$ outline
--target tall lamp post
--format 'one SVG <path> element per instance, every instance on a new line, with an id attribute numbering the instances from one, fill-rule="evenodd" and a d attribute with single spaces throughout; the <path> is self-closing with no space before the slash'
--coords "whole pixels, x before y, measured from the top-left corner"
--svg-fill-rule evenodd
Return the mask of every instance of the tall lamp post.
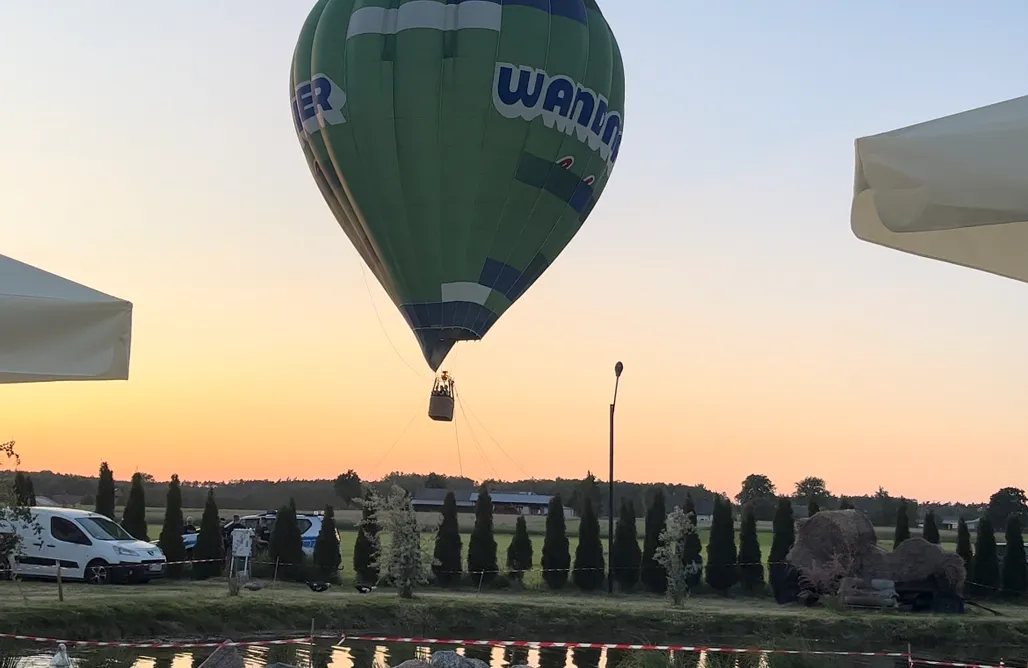
<path id="1" fill-rule="evenodd" d="M 619 360 L 614 367 L 615 375 L 615 386 L 609 414 L 609 468 L 608 491 L 608 539 L 607 543 L 608 563 L 608 594 L 612 594 L 614 589 L 613 537 L 614 533 L 614 423 L 617 392 L 620 377 L 624 367 Z"/>

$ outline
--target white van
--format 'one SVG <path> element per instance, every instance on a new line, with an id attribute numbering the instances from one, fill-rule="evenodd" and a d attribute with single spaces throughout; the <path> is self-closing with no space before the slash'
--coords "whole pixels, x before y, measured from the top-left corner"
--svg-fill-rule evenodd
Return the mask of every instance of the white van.
<path id="1" fill-rule="evenodd" d="M 102 515 L 89 511 L 65 508 L 32 507 L 30 521 L 18 520 L 0 521 L 0 533 L 16 533 L 20 541 L 8 564 L 0 564 L 0 575 L 5 570 L 10 574 L 33 578 L 56 578 L 59 564 L 62 579 L 81 580 L 94 584 L 146 581 L 163 576 L 166 569 L 166 557 L 156 545 L 135 539 L 117 523 Z"/>

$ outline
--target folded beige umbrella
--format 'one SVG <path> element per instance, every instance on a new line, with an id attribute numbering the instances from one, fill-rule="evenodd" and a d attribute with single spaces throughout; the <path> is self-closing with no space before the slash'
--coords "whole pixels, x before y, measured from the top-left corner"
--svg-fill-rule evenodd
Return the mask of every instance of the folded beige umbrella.
<path id="1" fill-rule="evenodd" d="M 132 304 L 4 256 L 0 254 L 0 383 L 10 383 L 79 380 L 123 380 L 128 379 L 131 333 Z"/>
<path id="2" fill-rule="evenodd" d="M 851 213 L 851 227 L 857 238 L 883 246 L 1028 282 L 1028 96 L 1018 98 L 857 140 L 854 196 Z"/>

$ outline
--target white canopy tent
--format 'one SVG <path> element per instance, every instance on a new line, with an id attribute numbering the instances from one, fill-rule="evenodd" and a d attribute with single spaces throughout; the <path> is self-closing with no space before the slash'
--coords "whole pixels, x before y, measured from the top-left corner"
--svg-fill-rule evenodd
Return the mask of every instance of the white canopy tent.
<path id="1" fill-rule="evenodd" d="M 72 380 L 126 380 L 128 376 L 130 351 L 132 304 L 4 256 L 0 254 L 0 383 L 15 383 Z"/>
<path id="2" fill-rule="evenodd" d="M 857 238 L 883 246 L 1028 282 L 1028 96 L 1022 97 L 857 140 L 854 196 L 851 213 L 851 227 Z"/>

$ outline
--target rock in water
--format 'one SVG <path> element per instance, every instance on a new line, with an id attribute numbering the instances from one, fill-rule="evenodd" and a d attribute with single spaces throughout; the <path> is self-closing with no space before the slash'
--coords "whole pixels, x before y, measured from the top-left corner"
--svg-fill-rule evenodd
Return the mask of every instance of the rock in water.
<path id="1" fill-rule="evenodd" d="M 222 645 L 217 648 L 207 659 L 200 664 L 199 668 L 245 668 L 245 664 L 238 653 L 235 647 Z"/>
<path id="2" fill-rule="evenodd" d="M 481 660 L 462 656 L 453 651 L 446 650 L 433 653 L 431 657 L 431 664 L 432 668 L 489 668 L 488 664 Z"/>

